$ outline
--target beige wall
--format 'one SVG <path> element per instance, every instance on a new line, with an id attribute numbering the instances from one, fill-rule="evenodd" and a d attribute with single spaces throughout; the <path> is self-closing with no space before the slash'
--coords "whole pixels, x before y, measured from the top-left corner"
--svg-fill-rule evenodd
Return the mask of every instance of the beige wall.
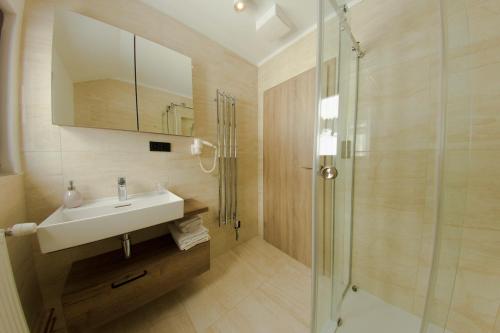
<path id="1" fill-rule="evenodd" d="M 73 180 L 86 199 L 116 195 L 116 176 L 127 176 L 130 193 L 153 190 L 157 181 L 165 184 L 172 190 L 185 198 L 193 197 L 209 205 L 210 209 L 205 222 L 212 236 L 212 254 L 217 255 L 236 245 L 234 231 L 230 226 L 219 228 L 215 220 L 218 198 L 217 178 L 202 173 L 195 158 L 190 155 L 189 149 L 192 139 L 187 138 L 129 132 L 53 126 L 51 122 L 50 86 L 52 31 L 54 2 L 42 0 L 28 1 L 25 16 L 25 33 L 23 63 L 23 145 L 26 173 L 26 191 L 27 213 L 30 219 L 41 221 L 61 204 L 61 197 L 69 180 Z M 79 12 L 132 32 L 178 51 L 192 58 L 193 64 L 193 93 L 197 135 L 213 142 L 216 138 L 216 107 L 214 100 L 217 87 L 232 94 L 237 98 L 239 154 L 239 216 L 242 222 L 240 243 L 257 234 L 257 68 L 231 52 L 174 20 L 136 1 L 114 1 L 84 0 L 66 2 Z M 37 267 L 45 300 L 49 304 L 57 304 L 65 276 L 72 261 L 119 246 L 114 239 L 50 255 L 37 255 Z M 168 141 L 172 143 L 172 153 L 153 153 L 148 151 L 148 140 Z"/>
<path id="2" fill-rule="evenodd" d="M 449 73 L 450 83 L 448 89 L 451 98 L 448 105 L 449 145 L 448 161 L 447 168 L 451 171 L 446 183 L 447 197 L 445 216 L 447 238 L 451 244 L 461 237 L 462 245 L 448 328 L 458 333 L 500 333 L 500 153 L 500 2 L 496 0 L 457 0 L 448 2 L 449 25 Z"/>
<path id="3" fill-rule="evenodd" d="M 388 302 L 420 315 L 423 310 L 431 262 L 435 209 L 437 135 L 438 131 L 440 58 L 439 54 L 440 22 L 438 1 L 389 0 L 379 1 L 365 0 L 351 9 L 350 18 L 353 31 L 367 53 L 360 63 L 358 134 L 364 135 L 368 144 L 366 148 L 357 147 L 355 177 L 353 260 L 353 282 Z M 467 5 L 472 44 L 467 44 L 451 55 L 457 72 L 468 70 L 474 87 L 470 93 L 473 109 L 471 120 L 472 146 L 470 169 L 465 181 L 451 183 L 460 193 L 451 193 L 452 199 L 467 198 L 445 214 L 452 222 L 445 231 L 446 241 L 456 247 L 459 234 L 457 211 L 464 214 L 463 242 L 455 290 L 449 275 L 442 279 L 447 284 L 438 291 L 440 302 L 444 301 L 448 288 L 453 294 L 453 305 L 447 326 L 457 333 L 500 333 L 500 228 L 498 223 L 500 195 L 498 180 L 500 124 L 498 109 L 500 105 L 498 88 L 500 43 L 498 24 L 500 9 L 498 1 L 465 0 L 452 2 L 457 9 L 463 4 Z M 261 113 L 263 91 L 315 65 L 316 36 L 312 33 L 259 67 L 259 109 Z M 451 139 L 468 138 L 468 115 L 458 114 L 449 129 Z M 466 143 L 457 146 L 451 162 L 460 165 L 468 160 Z M 463 32 L 455 31 L 455 44 L 464 39 L 456 36 Z M 455 83 L 461 83 L 459 76 L 453 77 Z M 443 302 L 436 310 L 445 311 Z M 259 131 L 260 144 L 262 148 L 262 132 Z M 444 267 L 448 275 L 452 267 Z M 461 27 L 456 20 L 451 25 Z M 459 91 L 462 84 L 452 88 Z M 262 128 L 261 114 L 258 125 Z"/>
<path id="4" fill-rule="evenodd" d="M 32 247 L 33 236 L 24 236 L 26 237 L 9 238 L 7 242 L 9 254 L 18 291 L 26 318 L 31 329 L 33 329 L 37 323 L 42 312 L 43 306 L 34 263 Z M 0 228 L 5 228 L 14 224 L 26 222 L 25 198 L 23 184 L 23 175 L 2 175 L 0 178 L 0 198 L 2 198 L 0 206 Z"/>
<path id="5" fill-rule="evenodd" d="M 354 283 L 385 300 L 406 310 L 421 315 L 427 290 L 431 253 L 423 245 L 426 240 L 431 240 L 434 223 L 435 196 L 435 157 L 437 150 L 436 134 L 439 111 L 439 52 L 440 22 L 438 1 L 391 0 L 380 2 L 367 0 L 354 7 L 351 14 L 353 32 L 367 51 L 366 56 L 360 61 L 358 113 L 357 123 L 358 137 L 363 136 L 367 145 L 356 147 L 355 187 L 354 192 L 353 258 L 352 271 Z"/>

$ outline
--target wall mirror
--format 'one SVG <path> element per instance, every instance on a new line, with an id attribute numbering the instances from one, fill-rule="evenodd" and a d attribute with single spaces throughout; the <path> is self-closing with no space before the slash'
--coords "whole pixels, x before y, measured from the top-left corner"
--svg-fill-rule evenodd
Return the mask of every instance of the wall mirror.
<path id="1" fill-rule="evenodd" d="M 145 39 L 137 36 L 136 41 L 137 94 L 139 118 L 139 131 L 144 132 L 163 133 L 177 135 L 192 136 L 194 120 L 192 93 L 192 68 L 191 59 L 177 52 Z"/>
<path id="2" fill-rule="evenodd" d="M 52 107 L 53 123 L 57 125 L 125 130 L 188 136 L 193 136 L 194 117 L 192 91 L 192 66 L 191 59 L 173 50 L 97 20 L 69 11 L 58 10 L 55 14 L 52 66 Z"/>

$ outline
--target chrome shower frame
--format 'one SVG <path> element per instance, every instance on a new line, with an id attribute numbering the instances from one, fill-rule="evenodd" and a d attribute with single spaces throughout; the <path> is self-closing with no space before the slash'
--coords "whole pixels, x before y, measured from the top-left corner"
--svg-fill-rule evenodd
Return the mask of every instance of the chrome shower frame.
<path id="1" fill-rule="evenodd" d="M 237 155 L 237 137 L 236 114 L 236 100 L 237 99 L 217 89 L 216 105 L 217 103 L 217 139 L 219 174 L 219 226 L 230 224 L 234 227 L 236 234 L 236 239 L 239 240 L 239 234 L 240 222 L 237 216 L 238 204 L 237 206 L 238 197 L 237 192 L 238 188 Z"/>
<path id="2" fill-rule="evenodd" d="M 359 61 L 365 56 L 365 52 L 361 47 L 360 43 L 355 37 L 352 31 L 347 17 L 348 9 L 348 5 L 339 5 L 337 0 L 317 0 L 318 26 L 317 33 L 316 82 L 316 111 L 314 145 L 315 153 L 315 157 L 313 161 L 313 170 L 320 170 L 323 166 L 319 157 L 319 132 L 321 127 L 320 102 L 322 97 L 321 88 L 323 86 L 322 77 L 322 65 L 324 62 L 324 41 L 325 35 L 324 22 L 335 16 L 338 18 L 339 36 L 344 33 L 350 41 L 350 45 L 346 44 L 352 51 L 355 55 L 356 65 L 356 85 L 358 84 L 359 78 Z M 319 198 L 316 180 L 317 174 L 313 174 L 312 179 L 312 204 L 313 208 L 312 213 L 312 232 L 313 236 L 312 249 L 313 256 L 312 261 L 313 272 L 312 287 L 312 295 L 311 332 L 317 332 L 320 327 L 316 315 L 318 308 L 316 297 L 319 288 L 317 279 L 318 251 L 316 237 L 318 230 L 316 223 L 318 216 L 315 207 Z M 330 313 L 331 317 L 329 322 L 321 328 L 323 332 L 329 331 L 336 332 L 338 327 L 342 326 L 343 320 L 339 315 L 341 302 L 335 305 L 333 301 L 335 299 L 334 290 L 332 286 L 330 298 L 331 302 Z M 343 300 L 352 282 L 351 278 L 352 256 L 353 249 L 352 244 L 353 224 L 351 219 L 350 225 L 346 227 L 350 229 L 349 259 L 349 276 L 344 290 L 339 293 L 340 299 Z M 341 59 L 341 38 L 339 38 L 338 51 L 337 57 L 336 84 L 337 89 L 339 88 Z M 325 16 L 327 4 L 330 4 L 334 11 L 334 15 Z M 354 121 L 356 124 L 357 112 L 357 97 L 358 91 L 356 86 L 356 101 L 354 107 Z M 352 139 L 352 147 L 355 147 L 356 134 Z M 335 228 L 335 222 L 332 220 L 332 227 L 333 233 Z M 332 203 L 332 211 L 335 211 L 335 203 Z M 355 158 L 353 158 L 353 164 L 352 168 L 354 168 Z M 353 214 L 351 205 L 350 217 Z M 353 199 L 353 193 L 351 193 L 351 203 Z M 332 243 L 331 248 L 333 249 L 335 245 Z M 331 239 L 335 240 L 333 234 Z"/>
<path id="3" fill-rule="evenodd" d="M 363 58 L 365 54 L 361 47 L 359 43 L 353 34 L 346 15 L 347 11 L 347 4 L 341 7 L 337 4 L 337 0 L 329 0 L 330 5 L 332 6 L 339 19 L 341 29 L 347 32 L 350 37 L 352 44 L 352 51 L 355 52 L 358 58 Z"/>

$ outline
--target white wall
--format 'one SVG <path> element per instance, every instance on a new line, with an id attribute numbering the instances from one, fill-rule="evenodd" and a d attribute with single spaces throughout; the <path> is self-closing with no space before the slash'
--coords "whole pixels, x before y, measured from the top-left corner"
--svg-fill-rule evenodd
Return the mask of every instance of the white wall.
<path id="1" fill-rule="evenodd" d="M 0 7 L 4 13 L 4 21 L 2 31 L 2 36 L 0 42 L 0 152 L 0 173 L 21 173 L 20 134 L 19 90 L 19 70 L 20 48 L 22 25 L 22 18 L 25 0 L 0 0 Z"/>

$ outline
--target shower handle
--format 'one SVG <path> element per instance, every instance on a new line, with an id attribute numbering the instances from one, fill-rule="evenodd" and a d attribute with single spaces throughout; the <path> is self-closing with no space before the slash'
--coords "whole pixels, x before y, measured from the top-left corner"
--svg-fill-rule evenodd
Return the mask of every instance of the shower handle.
<path id="1" fill-rule="evenodd" d="M 325 179 L 329 180 L 334 179 L 338 176 L 338 170 L 333 166 L 322 166 L 319 171 L 320 175 Z"/>

